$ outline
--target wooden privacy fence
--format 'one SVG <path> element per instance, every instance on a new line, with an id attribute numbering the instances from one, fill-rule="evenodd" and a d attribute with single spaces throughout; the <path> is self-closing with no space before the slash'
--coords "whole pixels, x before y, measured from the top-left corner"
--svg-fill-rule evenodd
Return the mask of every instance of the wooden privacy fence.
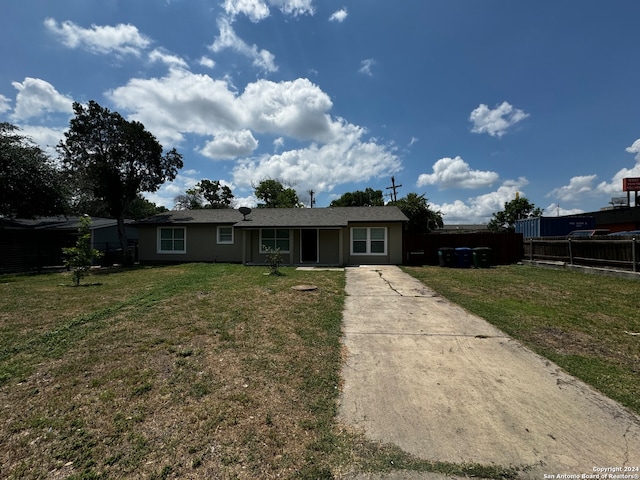
<path id="1" fill-rule="evenodd" d="M 20 237 L 16 239 L 0 238 L 0 274 L 22 272 L 39 272 L 52 268 L 62 268 L 64 261 L 62 248 L 74 246 L 75 242 L 72 236 L 66 237 L 59 237 L 39 238 L 36 234 L 29 237 Z M 108 266 L 121 262 L 122 257 L 119 243 L 95 242 L 92 247 L 103 252 L 103 257 L 93 263 Z M 138 259 L 138 250 L 137 241 L 129 240 L 129 254 L 137 263 Z"/>
<path id="2" fill-rule="evenodd" d="M 524 258 L 530 260 L 546 260 L 566 262 L 573 265 L 611 267 L 638 271 L 638 264 L 640 252 L 638 248 L 638 242 L 635 237 L 601 237 L 597 239 L 569 239 L 561 237 L 553 238 L 531 238 L 524 241 Z"/>
<path id="3" fill-rule="evenodd" d="M 482 232 L 478 233 L 442 233 L 414 234 L 404 233 L 404 258 L 406 264 L 423 265 L 439 265 L 438 250 L 441 248 L 475 248 L 486 247 L 491 248 L 491 264 L 496 265 L 506 265 L 519 262 L 523 257 L 523 234 L 509 233 L 495 233 Z"/>

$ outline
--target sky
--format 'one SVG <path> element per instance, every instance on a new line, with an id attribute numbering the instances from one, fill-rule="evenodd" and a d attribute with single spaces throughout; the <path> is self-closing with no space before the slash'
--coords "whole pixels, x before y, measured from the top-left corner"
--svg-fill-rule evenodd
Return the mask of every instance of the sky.
<path id="1" fill-rule="evenodd" d="M 172 209 L 175 198 L 202 179 L 218 180 L 232 188 L 238 206 L 256 206 L 252 187 L 267 177 L 294 187 L 307 206 L 313 189 L 316 207 L 324 207 L 344 193 L 371 188 L 390 194 L 394 176 L 397 199 L 413 192 L 426 197 L 432 209 L 441 211 L 445 224 L 485 223 L 519 193 L 551 216 L 593 211 L 610 205 L 614 197 L 623 197 L 622 178 L 640 176 L 640 5 L 637 0 L 260 0 L 23 0 L 3 3 L 0 9 L 0 121 L 13 123 L 55 158 L 55 148 L 73 116 L 72 103 L 94 101 L 128 119 L 142 122 L 166 149 L 177 148 L 185 163 L 177 178 L 144 197 Z"/>

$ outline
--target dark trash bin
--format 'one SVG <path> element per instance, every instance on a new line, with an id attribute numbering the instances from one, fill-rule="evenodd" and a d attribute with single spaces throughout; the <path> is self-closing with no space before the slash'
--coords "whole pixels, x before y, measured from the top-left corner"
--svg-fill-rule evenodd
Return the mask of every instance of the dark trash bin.
<path id="1" fill-rule="evenodd" d="M 451 247 L 443 247 L 438 250 L 439 265 L 442 267 L 449 267 L 451 268 L 456 267 L 455 249 Z"/>
<path id="2" fill-rule="evenodd" d="M 425 254 L 424 250 L 420 250 L 416 251 L 412 251 L 408 252 L 407 256 L 407 260 L 410 265 L 423 265 L 425 262 Z"/>
<path id="3" fill-rule="evenodd" d="M 491 264 L 491 256 L 492 250 L 488 247 L 479 247 L 473 249 L 473 263 L 476 268 L 490 268 Z"/>
<path id="4" fill-rule="evenodd" d="M 456 266 L 459 268 L 470 268 L 472 264 L 473 259 L 472 258 L 472 252 L 471 248 L 463 247 L 455 248 Z"/>

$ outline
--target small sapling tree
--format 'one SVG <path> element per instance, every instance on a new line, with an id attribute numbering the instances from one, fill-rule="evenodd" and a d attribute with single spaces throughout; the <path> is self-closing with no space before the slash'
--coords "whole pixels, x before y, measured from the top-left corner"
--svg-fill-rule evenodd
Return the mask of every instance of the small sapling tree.
<path id="1" fill-rule="evenodd" d="M 282 255 L 279 248 L 274 249 L 265 246 L 264 249 L 266 252 L 266 261 L 269 268 L 269 275 L 277 276 L 281 275 L 279 268 L 283 261 Z"/>
<path id="2" fill-rule="evenodd" d="M 88 273 L 92 264 L 93 260 L 102 256 L 102 252 L 91 248 L 91 218 L 88 216 L 82 216 L 79 221 L 78 236 L 75 247 L 63 248 L 63 253 L 65 257 L 64 265 L 71 270 L 73 279 L 75 286 L 79 286 L 80 282 Z"/>

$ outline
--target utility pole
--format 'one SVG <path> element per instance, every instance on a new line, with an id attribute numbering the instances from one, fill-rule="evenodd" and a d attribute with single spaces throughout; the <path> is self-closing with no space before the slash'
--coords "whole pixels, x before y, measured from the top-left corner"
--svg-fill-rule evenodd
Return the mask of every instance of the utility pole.
<path id="1" fill-rule="evenodd" d="M 387 187 L 385 188 L 388 190 L 392 190 L 392 192 L 390 195 L 394 202 L 397 201 L 397 195 L 396 190 L 401 187 L 403 186 L 401 185 L 396 185 L 394 176 L 391 177 L 392 185 L 393 186 Z"/>
<path id="2" fill-rule="evenodd" d="M 312 189 L 308 191 L 308 192 L 310 196 L 310 208 L 314 208 L 313 207 L 315 203 L 314 195 L 315 193 Z"/>

